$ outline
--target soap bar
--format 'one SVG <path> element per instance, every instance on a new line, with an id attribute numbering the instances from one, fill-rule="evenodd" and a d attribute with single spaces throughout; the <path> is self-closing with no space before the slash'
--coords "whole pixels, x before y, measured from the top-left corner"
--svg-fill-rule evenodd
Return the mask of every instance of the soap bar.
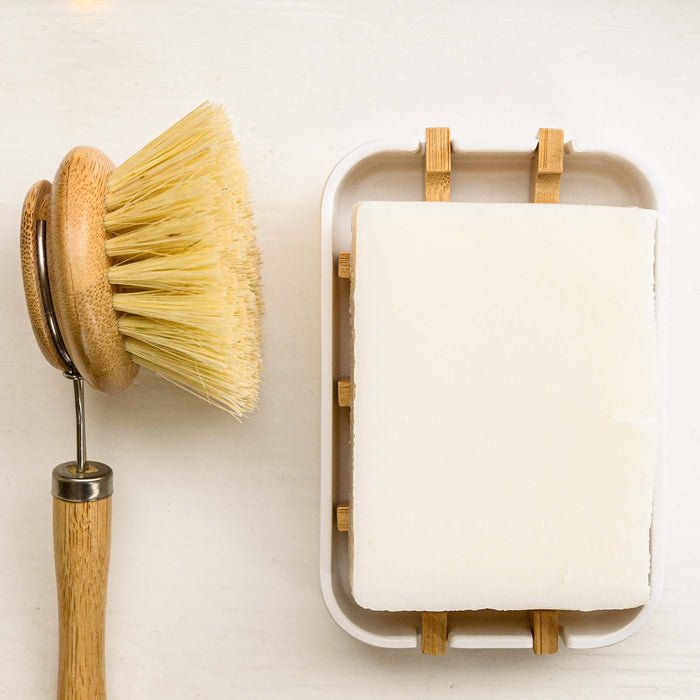
<path id="1" fill-rule="evenodd" d="M 649 541 L 660 415 L 654 295 L 655 212 L 636 208 L 576 205 L 397 202 L 362 202 L 356 206 L 353 219 L 352 279 L 353 373 L 350 574 L 353 597 L 360 606 L 375 610 L 436 610 L 619 609 L 639 606 L 649 600 Z"/>

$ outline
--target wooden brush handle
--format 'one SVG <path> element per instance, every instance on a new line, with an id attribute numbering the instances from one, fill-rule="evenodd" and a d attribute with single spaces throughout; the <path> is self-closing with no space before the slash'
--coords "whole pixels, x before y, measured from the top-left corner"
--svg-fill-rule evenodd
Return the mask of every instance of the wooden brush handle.
<path id="1" fill-rule="evenodd" d="M 69 502 L 54 498 L 53 514 L 54 528 L 54 547 L 58 596 L 59 630 L 59 657 L 58 700 L 102 700 L 106 699 L 105 678 L 105 612 L 107 579 L 110 550 L 111 518 L 111 496 L 98 500 L 79 503 Z"/>

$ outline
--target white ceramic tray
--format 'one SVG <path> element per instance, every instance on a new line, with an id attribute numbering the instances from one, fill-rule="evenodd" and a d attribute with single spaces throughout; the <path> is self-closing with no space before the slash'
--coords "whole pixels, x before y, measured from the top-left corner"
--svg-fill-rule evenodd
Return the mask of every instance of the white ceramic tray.
<path id="1" fill-rule="evenodd" d="M 329 176 L 323 195 L 321 215 L 321 344 L 321 533 L 320 572 L 322 593 L 329 612 L 342 629 L 362 641 L 379 647 L 408 648 L 419 646 L 420 612 L 379 612 L 363 609 L 354 602 L 349 588 L 348 533 L 335 531 L 334 504 L 348 500 L 350 489 L 350 438 L 348 409 L 336 406 L 335 383 L 339 377 L 350 376 L 349 281 L 336 278 L 337 253 L 350 250 L 352 207 L 360 200 L 424 200 L 424 141 L 407 139 L 374 141 L 356 149 L 342 159 Z M 648 171 L 631 158 L 603 148 L 581 148 L 568 141 L 566 147 L 559 202 L 642 207 L 658 211 L 655 250 L 656 313 L 660 359 L 664 390 L 651 537 L 651 602 L 632 610 L 587 612 L 559 611 L 560 637 L 567 647 L 580 649 L 606 646 L 623 640 L 639 629 L 654 609 L 662 589 L 663 567 L 664 488 L 663 448 L 665 393 L 666 268 L 667 264 L 664 203 L 661 189 Z M 453 140 L 451 201 L 502 202 L 528 202 L 530 162 L 537 141 L 521 143 L 512 148 L 476 146 L 467 140 Z M 527 612 L 478 611 L 449 614 L 448 645 L 453 648 L 531 648 L 533 644 Z"/>

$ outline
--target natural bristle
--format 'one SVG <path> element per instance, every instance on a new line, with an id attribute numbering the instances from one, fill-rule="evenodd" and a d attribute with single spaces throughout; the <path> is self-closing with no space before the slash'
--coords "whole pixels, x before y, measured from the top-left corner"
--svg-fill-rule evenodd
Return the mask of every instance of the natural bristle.
<path id="1" fill-rule="evenodd" d="M 260 347 L 261 341 L 260 261 L 246 181 L 230 125 L 223 108 L 205 102 L 117 168 L 109 178 L 104 225 L 109 237 L 104 248 L 114 263 L 108 279 L 116 288 L 113 298 L 114 308 L 122 313 L 118 328 L 134 361 L 187 390 L 239 417 L 255 408 L 261 367 Z"/>

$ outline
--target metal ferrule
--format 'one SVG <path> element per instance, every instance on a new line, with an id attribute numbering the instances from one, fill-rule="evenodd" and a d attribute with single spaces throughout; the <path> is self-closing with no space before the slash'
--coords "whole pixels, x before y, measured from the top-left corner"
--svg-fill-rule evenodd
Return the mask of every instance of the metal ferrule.
<path id="1" fill-rule="evenodd" d="M 54 468 L 52 475 L 52 495 L 61 500 L 71 502 L 87 502 L 99 500 L 111 496 L 113 492 L 113 473 L 111 468 L 105 464 L 98 462 L 88 461 L 84 472 L 78 472 L 76 461 L 63 463 Z"/>

